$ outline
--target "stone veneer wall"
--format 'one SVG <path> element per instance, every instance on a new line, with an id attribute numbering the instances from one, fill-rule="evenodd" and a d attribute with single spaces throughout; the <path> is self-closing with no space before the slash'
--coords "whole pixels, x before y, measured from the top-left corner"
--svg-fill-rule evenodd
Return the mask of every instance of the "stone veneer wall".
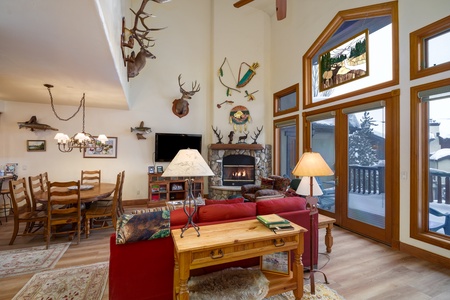
<path id="1" fill-rule="evenodd" d="M 230 155 L 247 155 L 255 157 L 255 184 L 260 184 L 261 180 L 261 177 L 266 177 L 272 174 L 272 149 L 271 145 L 260 145 L 262 149 L 254 149 L 255 144 L 237 144 L 233 145 L 227 144 L 223 144 L 225 149 L 211 149 L 211 145 L 208 146 L 208 162 L 211 169 L 214 172 L 215 176 L 209 177 L 208 182 L 209 195 L 213 195 L 212 188 L 214 186 L 222 186 L 222 157 Z M 217 148 L 222 148 L 217 144 L 212 144 Z M 237 148 L 232 149 L 234 145 Z"/>

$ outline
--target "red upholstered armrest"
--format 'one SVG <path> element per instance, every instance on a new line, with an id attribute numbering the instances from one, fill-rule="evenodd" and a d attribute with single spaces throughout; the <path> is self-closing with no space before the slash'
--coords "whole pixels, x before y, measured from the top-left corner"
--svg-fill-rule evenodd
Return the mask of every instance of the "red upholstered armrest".
<path id="1" fill-rule="evenodd" d="M 119 300 L 138 299 L 152 299 L 156 300 L 165 299 L 172 299 L 173 295 L 173 290 L 174 248 L 173 241 L 171 236 L 164 238 L 119 245 L 115 244 L 116 235 L 112 234 L 110 238 L 109 290 L 109 299 Z"/>

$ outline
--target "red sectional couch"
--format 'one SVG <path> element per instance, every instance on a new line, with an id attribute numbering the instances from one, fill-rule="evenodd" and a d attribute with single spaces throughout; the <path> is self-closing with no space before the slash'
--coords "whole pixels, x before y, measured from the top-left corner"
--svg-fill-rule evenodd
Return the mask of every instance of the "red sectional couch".
<path id="1" fill-rule="evenodd" d="M 168 300 L 173 298 L 174 245 L 171 236 L 163 238 L 120 245 L 116 245 L 116 235 L 112 234 L 110 238 L 109 290 L 109 299 L 119 300 L 124 299 L 143 299 Z M 205 225 L 253 219 L 258 215 L 275 213 L 309 230 L 310 222 L 309 210 L 306 209 L 306 199 L 298 197 L 289 197 L 273 200 L 269 200 L 252 203 L 233 203 L 234 201 L 219 200 L 207 201 L 206 206 L 200 206 L 193 220 L 201 227 Z M 206 273 L 233 266 L 248 267 L 259 264 L 259 258 L 255 258 L 201 270 L 195 270 L 197 274 Z M 171 211 L 170 221 L 172 229 L 182 227 L 187 223 L 187 219 L 182 209 Z M 305 239 L 305 249 L 302 260 L 304 266 L 310 266 L 310 237 L 309 232 L 304 235 Z M 316 245 L 315 249 L 319 249 L 317 237 L 314 242 Z M 316 224 L 313 228 L 317 228 L 317 213 L 315 219 Z M 317 262 L 317 251 L 313 262 Z M 215 204 L 219 201 L 228 204 Z M 315 237 L 319 236 L 317 231 Z"/>

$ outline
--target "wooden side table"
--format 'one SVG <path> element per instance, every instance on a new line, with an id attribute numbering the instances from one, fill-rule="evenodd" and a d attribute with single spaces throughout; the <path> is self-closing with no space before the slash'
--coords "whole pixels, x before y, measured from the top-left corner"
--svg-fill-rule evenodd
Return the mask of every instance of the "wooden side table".
<path id="1" fill-rule="evenodd" d="M 332 231 L 333 225 L 336 221 L 336 219 L 320 214 L 319 213 L 318 220 L 318 227 L 319 229 L 324 228 L 326 228 L 325 243 L 326 247 L 326 251 L 330 254 L 332 250 L 333 240 Z"/>
<path id="2" fill-rule="evenodd" d="M 272 253 L 293 250 L 294 254 L 291 258 L 293 262 L 293 268 L 289 276 L 276 274 L 265 274 L 270 283 L 270 289 L 267 297 L 287 291 L 293 290 L 296 300 L 301 300 L 303 293 L 303 266 L 301 260 L 304 248 L 304 236 L 305 228 L 292 223 L 293 230 L 275 233 L 255 219 L 250 220 L 203 226 L 199 229 L 201 234 L 198 238 L 196 231 L 192 228 L 184 232 L 183 238 L 180 237 L 181 229 L 176 229 L 171 231 L 175 246 L 174 253 L 175 258 L 174 279 L 174 299 L 189 300 L 188 282 L 190 270 L 255 257 Z"/>

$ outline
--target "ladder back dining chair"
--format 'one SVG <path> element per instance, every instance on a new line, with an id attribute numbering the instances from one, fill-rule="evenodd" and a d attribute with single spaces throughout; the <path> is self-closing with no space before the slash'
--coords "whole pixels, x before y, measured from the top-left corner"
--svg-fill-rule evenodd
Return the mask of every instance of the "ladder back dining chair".
<path id="1" fill-rule="evenodd" d="M 91 230 L 96 230 L 103 229 L 112 228 L 116 229 L 116 225 L 118 216 L 118 200 L 122 174 L 120 173 L 117 175 L 114 193 L 111 201 L 111 205 L 104 205 L 103 201 L 99 201 L 93 202 L 87 210 L 85 216 L 85 235 L 87 239 L 90 234 Z M 95 227 L 96 223 L 100 223 L 100 227 Z"/>
<path id="2" fill-rule="evenodd" d="M 81 173 L 81 183 L 82 185 L 93 184 L 99 184 L 101 181 L 101 170 L 82 170 Z"/>
<path id="3" fill-rule="evenodd" d="M 47 236 L 47 249 L 50 243 L 50 239 L 53 235 L 64 234 L 70 234 L 70 240 L 73 234 L 77 234 L 77 245 L 80 241 L 82 220 L 82 209 L 80 191 L 80 181 L 56 182 L 48 182 L 48 192 L 47 213 L 48 217 Z M 70 225 L 70 228 L 66 228 Z"/>
<path id="4" fill-rule="evenodd" d="M 13 206 L 14 218 L 14 226 L 13 233 L 9 245 L 12 245 L 18 235 L 23 236 L 41 234 L 45 236 L 47 227 L 47 216 L 45 211 L 35 211 L 34 209 L 27 190 L 27 186 L 25 178 L 22 178 L 17 180 L 13 180 L 9 182 L 9 188 Z M 22 234 L 19 234 L 19 228 L 21 223 L 27 223 Z M 45 231 L 41 232 L 37 230 L 43 226 Z M 33 231 L 33 227 L 37 227 L 37 229 Z"/>

